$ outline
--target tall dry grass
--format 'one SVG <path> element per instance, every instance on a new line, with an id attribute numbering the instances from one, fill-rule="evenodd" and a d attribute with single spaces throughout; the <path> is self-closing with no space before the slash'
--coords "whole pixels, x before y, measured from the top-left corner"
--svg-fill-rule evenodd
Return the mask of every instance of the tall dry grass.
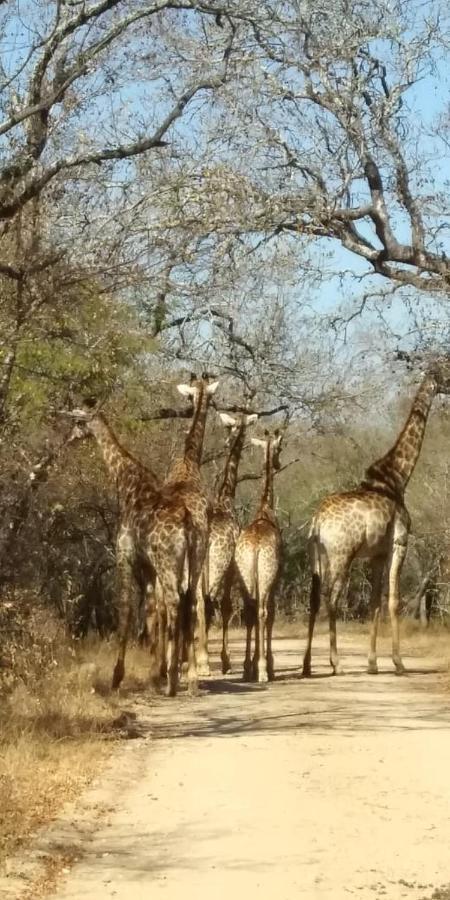
<path id="1" fill-rule="evenodd" d="M 0 865 L 10 853 L 19 848 L 36 827 L 51 820 L 63 803 L 74 798 L 102 767 L 116 741 L 123 736 L 123 710 L 133 692 L 146 687 L 148 671 L 147 654 L 138 648 L 131 648 L 127 661 L 127 689 L 118 697 L 109 691 L 115 646 L 95 640 L 74 643 L 67 637 L 61 624 L 44 610 L 27 613 L 17 627 L 10 629 L 8 638 L 2 641 L 2 655 L 0 659 Z"/>

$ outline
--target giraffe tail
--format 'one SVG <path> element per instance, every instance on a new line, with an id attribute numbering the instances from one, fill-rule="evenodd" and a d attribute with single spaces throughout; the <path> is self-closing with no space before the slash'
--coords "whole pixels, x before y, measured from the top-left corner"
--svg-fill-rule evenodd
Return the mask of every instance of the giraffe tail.
<path id="1" fill-rule="evenodd" d="M 194 575 L 196 568 L 197 546 L 197 536 L 196 532 L 190 511 L 186 509 L 185 514 L 186 557 L 187 569 L 187 584 L 186 589 L 182 594 L 181 617 L 182 632 L 186 636 L 189 632 L 190 628 L 194 629 L 195 625 L 195 621 L 191 621 L 195 616 L 195 592 Z"/>
<path id="2" fill-rule="evenodd" d="M 259 557 L 259 548 L 256 548 L 254 553 L 253 568 L 253 573 L 252 596 L 255 601 L 257 610 L 259 607 L 259 573 L 258 569 Z"/>
<path id="3" fill-rule="evenodd" d="M 206 630 L 208 632 L 215 614 L 215 597 L 213 601 L 211 596 L 210 573 L 210 541 L 208 540 L 204 563 L 202 571 L 202 587 L 205 609 Z"/>
<path id="4" fill-rule="evenodd" d="M 322 569 L 322 562 L 320 548 L 320 531 L 314 531 L 310 538 L 310 557 L 312 577 L 310 597 L 310 608 L 316 615 L 320 607 L 323 574 Z"/>

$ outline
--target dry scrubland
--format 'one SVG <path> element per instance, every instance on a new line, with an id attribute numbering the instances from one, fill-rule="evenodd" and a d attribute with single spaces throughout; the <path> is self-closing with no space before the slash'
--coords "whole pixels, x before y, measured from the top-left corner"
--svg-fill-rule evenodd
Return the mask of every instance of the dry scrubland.
<path id="1" fill-rule="evenodd" d="M 120 695 L 112 695 L 109 688 L 114 654 L 114 644 L 96 639 L 69 641 L 61 625 L 46 612 L 35 616 L 29 628 L 33 641 L 15 652 L 13 674 L 7 663 L 12 660 L 3 658 L 2 675 L 0 758 L 0 869 L 5 866 L 6 857 L 25 844 L 31 832 L 54 817 L 60 807 L 80 793 L 102 766 L 114 748 L 115 742 L 133 735 L 125 709 L 132 705 L 133 695 L 148 689 L 147 650 L 133 646 L 128 654 L 126 681 Z M 404 620 L 402 629 L 404 653 L 418 657 L 432 654 L 446 661 L 450 656 L 450 636 L 447 630 L 433 624 L 424 632 L 414 620 Z M 353 637 L 359 640 L 367 633 L 367 626 L 355 623 L 340 624 L 339 632 L 347 641 Z M 277 635 L 304 638 L 305 626 L 279 621 Z M 383 622 L 380 633 L 381 642 L 388 648 L 389 625 Z M 322 618 L 317 633 L 326 632 L 328 623 Z M 299 642 L 299 664 L 302 647 Z"/>
<path id="2" fill-rule="evenodd" d="M 0 704 L 0 866 L 4 865 L 5 858 L 24 843 L 30 831 L 52 818 L 62 804 L 76 796 L 97 772 L 111 752 L 115 741 L 128 736 L 127 718 L 122 713 L 131 695 L 145 686 L 147 673 L 146 653 L 138 647 L 131 648 L 127 661 L 128 668 L 126 686 L 119 697 L 112 695 L 109 688 L 113 654 L 112 644 L 94 639 L 81 642 L 69 641 L 62 626 L 47 613 L 35 617 L 30 628 L 32 638 L 27 645 L 14 650 L 14 668 L 10 669 L 8 655 L 3 657 L 0 672 L 1 697 Z"/>

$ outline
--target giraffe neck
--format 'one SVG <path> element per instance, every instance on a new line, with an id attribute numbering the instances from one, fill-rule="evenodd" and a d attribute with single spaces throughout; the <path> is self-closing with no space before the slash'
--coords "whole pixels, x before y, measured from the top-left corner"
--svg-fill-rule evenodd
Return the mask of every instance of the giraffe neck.
<path id="1" fill-rule="evenodd" d="M 269 441 L 266 446 L 265 467 L 265 480 L 259 508 L 259 512 L 263 513 L 266 510 L 273 510 L 274 503 L 273 484 L 273 475 L 274 475 L 272 458 L 271 445 Z"/>
<path id="2" fill-rule="evenodd" d="M 102 453 L 105 464 L 112 480 L 117 481 L 127 472 L 136 471 L 140 471 L 145 472 L 156 485 L 156 478 L 150 470 L 144 469 L 141 463 L 132 456 L 126 449 L 122 447 L 111 428 L 104 417 L 100 413 L 90 421 L 90 429 L 97 442 Z"/>
<path id="3" fill-rule="evenodd" d="M 198 396 L 190 429 L 186 437 L 184 454 L 182 458 L 175 461 L 166 480 L 166 483 L 172 483 L 180 481 L 189 481 L 195 483 L 200 489 L 201 481 L 200 467 L 202 455 L 205 427 L 208 408 L 209 398 L 206 390 L 202 390 Z"/>
<path id="4" fill-rule="evenodd" d="M 405 490 L 419 457 L 429 413 L 437 388 L 436 378 L 431 374 L 427 374 L 423 380 L 414 400 L 407 420 L 394 445 L 387 454 L 368 468 L 362 483 L 363 487 L 384 489 L 398 497 L 402 498 Z"/>
<path id="5" fill-rule="evenodd" d="M 237 474 L 245 437 L 245 424 L 242 422 L 236 434 L 228 455 L 221 484 L 218 493 L 218 499 L 221 504 L 231 507 L 235 496 L 237 481 Z"/>
<path id="6" fill-rule="evenodd" d="M 184 460 L 188 465 L 193 466 L 200 467 L 202 455 L 205 429 L 209 400 L 209 396 L 204 388 L 200 392 L 195 407 L 190 429 L 185 440 Z"/>

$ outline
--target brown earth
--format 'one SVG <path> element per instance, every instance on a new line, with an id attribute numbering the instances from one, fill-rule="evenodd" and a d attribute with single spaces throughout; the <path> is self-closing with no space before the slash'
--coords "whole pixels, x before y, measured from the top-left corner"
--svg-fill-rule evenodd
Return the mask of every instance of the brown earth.
<path id="1" fill-rule="evenodd" d="M 439 659 L 406 654 L 407 676 L 396 678 L 387 654 L 380 658 L 380 674 L 376 677 L 365 674 L 366 638 L 340 633 L 346 675 L 331 678 L 324 634 L 317 639 L 313 661 L 315 677 L 307 681 L 299 679 L 300 642 L 289 637 L 275 640 L 277 681 L 269 686 L 243 685 L 238 673 L 223 678 L 217 674 L 203 683 L 201 695 L 193 701 L 182 693 L 176 700 L 154 699 L 137 707 L 139 738 L 120 746 L 99 781 L 51 827 L 37 837 L 27 865 L 12 861 L 9 878 L 0 880 L 0 898 L 50 896 L 58 900 L 145 900 L 212 900 L 283 900 L 350 897 L 425 900 L 450 898 L 450 699 Z M 242 660 L 242 643 L 232 643 L 235 662 Z M 43 875 L 36 881 L 36 861 L 41 858 Z"/>

